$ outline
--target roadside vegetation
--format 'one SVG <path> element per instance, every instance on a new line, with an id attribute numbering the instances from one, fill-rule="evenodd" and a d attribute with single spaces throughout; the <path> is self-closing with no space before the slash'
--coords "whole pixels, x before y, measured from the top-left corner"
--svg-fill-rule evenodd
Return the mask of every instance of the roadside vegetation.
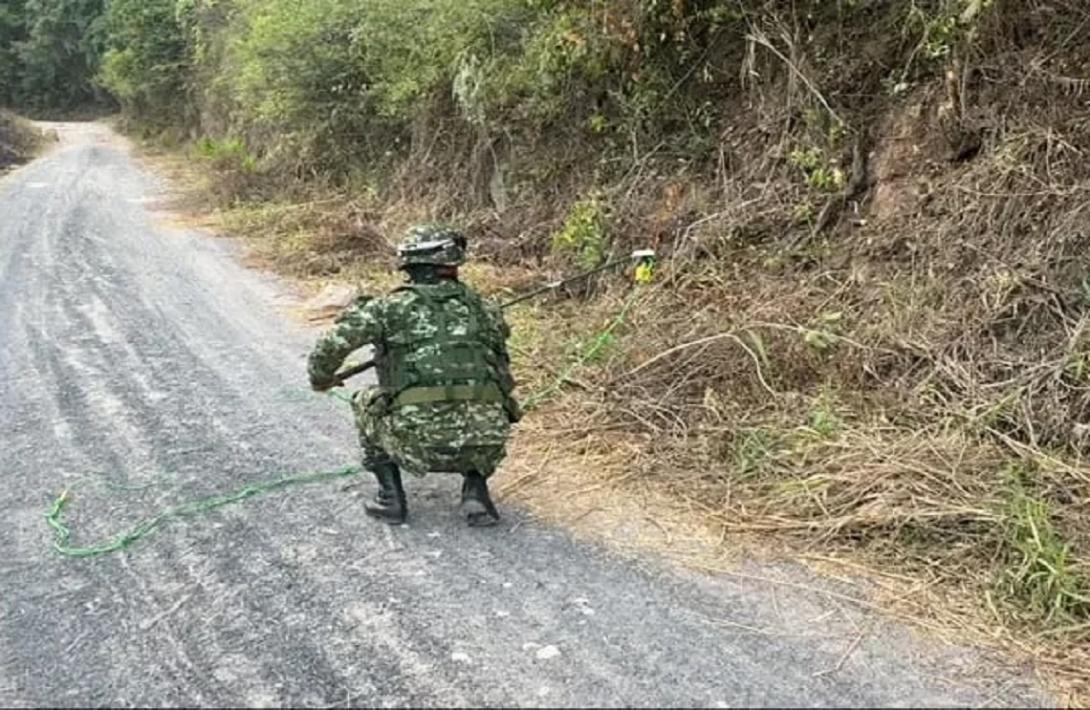
<path id="1" fill-rule="evenodd" d="M 23 107 L 47 109 L 107 95 L 120 106 L 124 126 L 203 165 L 205 194 L 230 230 L 245 235 L 268 265 L 308 281 L 347 280 L 378 288 L 370 275 L 387 267 L 388 238 L 421 218 L 451 220 L 469 229 L 481 260 L 469 276 L 497 295 L 646 246 L 661 253 L 656 281 L 643 287 L 613 275 L 512 313 L 522 390 L 539 396 L 514 450 L 510 490 L 556 515 L 607 488 L 669 499 L 718 539 L 749 536 L 863 565 L 902 581 L 889 605 L 932 624 L 951 626 L 1035 655 L 1049 675 L 1086 697 L 1090 684 L 1090 236 L 1090 9 L 1077 0 L 107 0 L 89 24 L 83 52 L 50 65 L 45 14 L 0 13 L 0 37 L 21 37 L 0 54 L 3 96 Z M 85 77 L 77 95 L 59 94 L 45 66 Z M 566 471 L 569 498 L 548 503 L 553 469 Z M 25 0 L 50 11 L 95 3 Z"/>
<path id="2" fill-rule="evenodd" d="M 0 109 L 0 172 L 13 166 L 18 165 L 32 158 L 44 143 L 44 136 L 24 120 L 7 111 Z"/>

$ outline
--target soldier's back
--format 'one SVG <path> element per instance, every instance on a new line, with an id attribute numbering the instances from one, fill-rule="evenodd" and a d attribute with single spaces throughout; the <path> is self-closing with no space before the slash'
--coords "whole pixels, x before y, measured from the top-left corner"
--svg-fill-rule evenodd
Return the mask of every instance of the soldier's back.
<path id="1" fill-rule="evenodd" d="M 436 284 L 414 285 L 399 289 L 386 298 L 386 356 L 391 360 L 387 374 L 391 400 L 382 438 L 384 446 L 411 471 L 420 474 L 433 471 L 491 474 L 503 458 L 511 423 L 498 386 L 501 366 L 495 356 L 496 340 L 506 336 L 478 295 L 459 281 L 447 281 Z"/>

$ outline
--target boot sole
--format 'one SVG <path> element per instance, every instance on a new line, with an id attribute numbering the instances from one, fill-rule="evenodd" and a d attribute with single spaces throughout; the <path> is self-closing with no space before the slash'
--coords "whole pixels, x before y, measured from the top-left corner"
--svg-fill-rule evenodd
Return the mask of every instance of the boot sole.
<path id="1" fill-rule="evenodd" d="M 370 517 L 374 519 L 379 520 L 390 525 L 401 525 L 405 524 L 407 516 L 403 515 L 393 515 L 381 510 L 374 510 L 365 508 L 365 513 Z"/>
<path id="2" fill-rule="evenodd" d="M 484 504 L 476 500 L 467 500 L 461 504 L 461 512 L 465 518 L 469 527 L 490 527 L 499 524 L 499 516 L 490 512 Z"/>

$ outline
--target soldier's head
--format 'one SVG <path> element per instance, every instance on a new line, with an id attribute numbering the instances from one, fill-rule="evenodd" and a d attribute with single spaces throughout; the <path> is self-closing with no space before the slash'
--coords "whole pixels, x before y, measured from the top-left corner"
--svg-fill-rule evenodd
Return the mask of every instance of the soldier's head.
<path id="1" fill-rule="evenodd" d="M 459 266 L 466 261 L 467 238 L 460 232 L 448 227 L 430 224 L 413 226 L 398 247 L 399 268 L 404 271 L 412 282 L 430 282 L 445 278 L 457 278 Z"/>

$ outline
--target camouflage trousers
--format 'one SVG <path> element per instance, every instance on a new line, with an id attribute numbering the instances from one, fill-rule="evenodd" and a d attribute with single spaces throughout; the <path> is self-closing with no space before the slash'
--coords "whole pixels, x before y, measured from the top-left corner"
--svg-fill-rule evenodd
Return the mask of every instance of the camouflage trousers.
<path id="1" fill-rule="evenodd" d="M 475 471 L 486 477 L 492 475 L 506 454 L 506 443 L 510 430 L 507 414 L 502 405 L 489 402 L 443 402 L 390 408 L 383 392 L 377 387 L 361 389 L 352 396 L 352 404 L 365 466 L 369 467 L 392 462 L 412 474 L 422 476 L 430 472 L 465 473 Z"/>

